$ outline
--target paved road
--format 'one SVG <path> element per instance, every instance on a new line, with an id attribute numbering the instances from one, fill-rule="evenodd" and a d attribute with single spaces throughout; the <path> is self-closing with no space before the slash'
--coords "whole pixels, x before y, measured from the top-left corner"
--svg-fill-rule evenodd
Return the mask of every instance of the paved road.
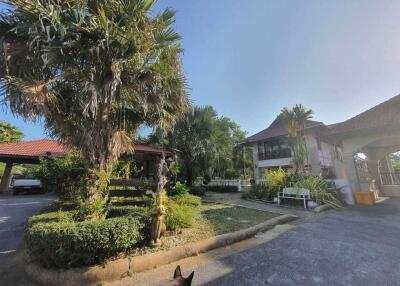
<path id="1" fill-rule="evenodd" d="M 155 285 L 160 281 L 157 276 L 167 277 L 176 265 L 180 263 L 186 275 L 192 270 L 196 271 L 193 285 L 213 286 L 226 285 L 234 286 L 287 285 L 358 285 L 363 286 L 400 285 L 400 199 L 390 199 L 372 207 L 354 207 L 341 211 L 331 213 L 321 219 L 308 219 L 308 222 L 297 224 L 277 237 L 249 249 L 217 259 L 206 259 L 197 266 L 183 260 L 168 267 L 168 271 L 160 272 L 156 269 L 142 274 L 137 274 L 136 278 L 127 278 L 114 285 L 132 285 L 129 281 L 139 281 L 134 285 Z M 146 282 L 142 277 L 148 277 Z"/>
<path id="2" fill-rule="evenodd" d="M 0 255 L 8 252 L 15 251 L 22 241 L 23 231 L 28 218 L 38 212 L 54 198 L 54 196 L 46 194 L 47 195 L 24 195 L 14 196 L 6 194 L 0 194 Z"/>

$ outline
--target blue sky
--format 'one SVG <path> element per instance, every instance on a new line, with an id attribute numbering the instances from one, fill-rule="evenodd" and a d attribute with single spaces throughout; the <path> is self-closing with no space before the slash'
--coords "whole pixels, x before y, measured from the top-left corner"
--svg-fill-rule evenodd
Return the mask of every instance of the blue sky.
<path id="1" fill-rule="evenodd" d="M 245 130 L 252 134 L 268 126 L 283 107 L 301 103 L 315 112 L 314 119 L 329 123 L 342 121 L 400 93 L 400 21 L 398 17 L 400 1 L 337 0 L 333 1 L 289 0 L 272 1 L 260 0 L 186 0 L 166 1 L 160 0 L 156 9 L 171 7 L 178 11 L 176 29 L 183 36 L 184 64 L 193 103 L 199 105 L 212 105 L 220 115 L 228 116 L 239 124 Z M 0 109 L 0 118 L 9 121 L 22 129 L 28 139 L 40 138 L 44 136 L 40 125 L 25 123 Z"/>

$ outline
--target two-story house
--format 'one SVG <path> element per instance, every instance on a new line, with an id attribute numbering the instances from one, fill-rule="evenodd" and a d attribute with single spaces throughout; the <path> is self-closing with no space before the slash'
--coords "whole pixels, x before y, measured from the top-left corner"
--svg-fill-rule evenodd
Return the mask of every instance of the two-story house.
<path id="1" fill-rule="evenodd" d="M 245 139 L 240 143 L 249 145 L 253 147 L 253 157 L 255 178 L 258 179 L 261 177 L 263 169 L 272 169 L 281 168 L 286 170 L 292 168 L 292 156 L 291 151 L 286 142 L 287 132 L 287 125 L 283 119 L 278 116 L 269 127 Z M 305 128 L 306 142 L 308 153 L 308 157 L 306 161 L 307 166 L 313 174 L 329 173 L 333 166 L 334 151 L 336 147 L 320 140 L 319 137 L 328 128 L 323 122 L 308 120 Z"/>
<path id="2" fill-rule="evenodd" d="M 316 175 L 322 174 L 325 178 L 335 179 L 336 186 L 340 187 L 345 194 L 347 203 L 353 203 L 353 193 L 359 191 L 368 191 L 375 185 L 379 187 L 381 194 L 388 196 L 400 196 L 400 172 L 393 169 L 389 155 L 400 151 L 400 94 L 367 110 L 345 121 L 327 126 L 321 122 L 309 120 L 306 125 L 305 133 L 308 156 L 306 163 L 309 170 Z M 260 180 L 263 169 L 270 169 L 279 168 L 288 169 L 292 168 L 292 162 L 291 149 L 286 145 L 287 131 L 287 126 L 284 120 L 278 116 L 269 127 L 247 138 L 239 143 L 252 146 L 255 178 Z"/>

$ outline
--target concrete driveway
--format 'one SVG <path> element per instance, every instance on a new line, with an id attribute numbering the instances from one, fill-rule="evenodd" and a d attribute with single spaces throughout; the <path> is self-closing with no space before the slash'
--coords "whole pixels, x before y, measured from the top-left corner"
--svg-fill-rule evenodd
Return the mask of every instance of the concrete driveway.
<path id="1" fill-rule="evenodd" d="M 188 260 L 183 260 L 162 268 L 139 274 L 133 278 L 127 278 L 111 285 L 156 285 L 171 275 L 174 268 L 177 264 L 181 264 L 186 276 L 190 271 L 195 270 L 194 285 L 204 285 L 211 286 L 224 285 L 237 286 L 281 285 L 369 285 L 373 286 L 382 285 L 400 285 L 400 199 L 390 199 L 372 207 L 354 207 L 341 211 L 334 211 L 319 219 L 306 218 L 304 223 L 297 222 L 295 226 L 283 232 L 279 236 L 250 248 L 216 259 L 210 258 L 211 254 L 205 254 L 201 262 L 195 265 Z"/>
<path id="2" fill-rule="evenodd" d="M 46 205 L 55 198 L 53 195 L 44 194 L 24 195 L 14 196 L 7 194 L 0 194 L 0 255 L 6 253 L 16 250 L 22 241 L 24 227 L 29 217 L 37 213 Z"/>

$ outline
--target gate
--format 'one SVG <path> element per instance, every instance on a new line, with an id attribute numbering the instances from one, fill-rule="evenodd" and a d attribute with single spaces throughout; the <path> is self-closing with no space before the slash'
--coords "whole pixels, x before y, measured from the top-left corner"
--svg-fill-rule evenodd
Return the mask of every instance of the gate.
<path id="1" fill-rule="evenodd" d="M 368 166 L 367 160 L 364 158 L 362 158 L 356 154 L 355 156 L 354 154 L 354 163 L 356 171 L 358 184 L 359 186 L 359 191 L 369 191 L 370 185 L 371 182 L 373 178 L 371 176 Z"/>

